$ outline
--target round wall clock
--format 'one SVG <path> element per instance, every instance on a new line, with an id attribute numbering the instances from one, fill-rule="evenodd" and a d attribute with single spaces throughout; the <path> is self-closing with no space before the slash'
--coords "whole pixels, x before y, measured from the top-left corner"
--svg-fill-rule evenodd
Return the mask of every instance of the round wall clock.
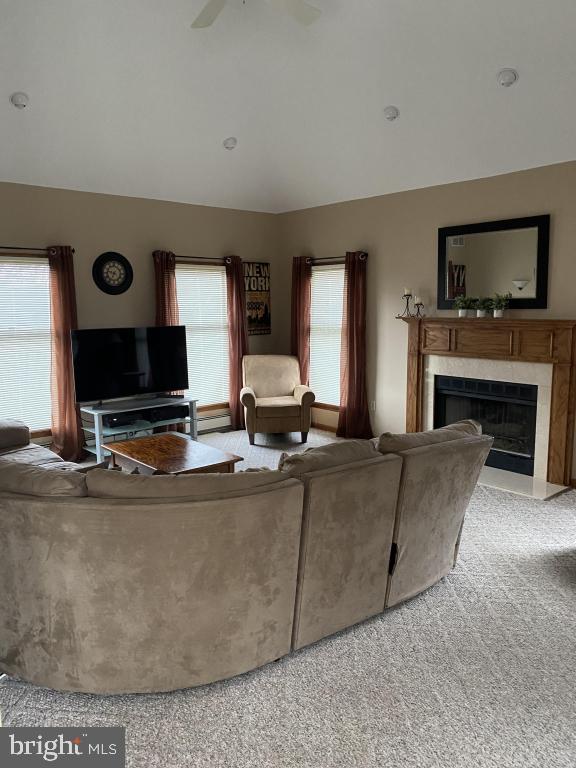
<path id="1" fill-rule="evenodd" d="M 116 252 L 104 252 L 94 262 L 92 270 L 93 279 L 97 286 L 104 292 L 113 295 L 121 294 L 126 291 L 131 286 L 133 278 L 133 271 L 130 263 L 126 257 Z"/>

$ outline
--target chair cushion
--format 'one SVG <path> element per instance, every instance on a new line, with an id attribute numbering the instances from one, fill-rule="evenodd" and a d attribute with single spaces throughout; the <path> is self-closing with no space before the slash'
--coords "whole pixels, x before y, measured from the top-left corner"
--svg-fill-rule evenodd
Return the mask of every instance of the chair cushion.
<path id="1" fill-rule="evenodd" d="M 33 465 L 46 467 L 50 465 L 56 465 L 56 467 L 64 461 L 59 456 L 47 448 L 33 443 L 30 443 L 24 447 L 10 450 L 0 451 L 0 461 Z"/>
<path id="2" fill-rule="evenodd" d="M 412 433 L 400 434 L 384 433 L 375 442 L 380 453 L 384 454 L 391 453 L 397 453 L 419 447 L 456 440 L 469 435 L 482 435 L 482 426 L 474 420 L 464 420 L 435 430 Z"/>
<path id="3" fill-rule="evenodd" d="M 380 455 L 371 440 L 347 440 L 340 442 L 308 449 L 302 453 L 290 455 L 283 453 L 279 461 L 278 469 L 292 476 L 296 477 L 311 472 L 374 458 Z"/>
<path id="4" fill-rule="evenodd" d="M 301 408 L 300 403 L 292 396 L 283 396 L 279 397 L 256 398 L 256 414 L 258 418 L 300 416 Z"/>
<path id="5" fill-rule="evenodd" d="M 95 469 L 86 475 L 88 495 L 103 498 L 140 498 L 147 499 L 192 498 L 197 497 L 201 499 L 212 494 L 218 494 L 224 496 L 229 493 L 236 494 L 284 481 L 287 477 L 276 471 L 270 471 L 239 473 L 216 473 L 149 476 Z"/>
<path id="6" fill-rule="evenodd" d="M 55 468 L 45 468 L 28 464 L 0 461 L 0 493 L 5 492 L 16 494 L 22 494 L 34 496 L 87 496 L 86 481 L 86 475 L 78 472 L 60 471 Z"/>
<path id="7" fill-rule="evenodd" d="M 30 435 L 29 428 L 23 423 L 14 419 L 0 419 L 0 450 L 25 446 L 30 442 Z"/>

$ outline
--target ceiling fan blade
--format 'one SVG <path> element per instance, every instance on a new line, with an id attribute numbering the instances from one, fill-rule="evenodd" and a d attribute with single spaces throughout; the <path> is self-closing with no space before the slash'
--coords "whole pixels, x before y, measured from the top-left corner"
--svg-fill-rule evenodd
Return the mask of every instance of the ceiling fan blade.
<path id="1" fill-rule="evenodd" d="M 310 25 L 320 17 L 321 11 L 304 0 L 266 0 L 269 4 L 292 16 L 296 20 L 305 25 Z"/>
<path id="2" fill-rule="evenodd" d="M 195 20 L 192 24 L 192 28 L 205 28 L 211 26 L 224 8 L 226 4 L 227 0 L 209 0 L 206 4 Z"/>

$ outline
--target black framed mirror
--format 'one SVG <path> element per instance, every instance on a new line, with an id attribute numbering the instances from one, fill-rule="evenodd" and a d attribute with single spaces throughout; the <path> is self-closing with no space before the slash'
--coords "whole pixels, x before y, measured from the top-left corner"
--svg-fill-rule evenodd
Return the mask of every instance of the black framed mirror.
<path id="1" fill-rule="evenodd" d="M 491 297 L 497 294 L 511 294 L 509 305 L 511 309 L 546 308 L 548 297 L 548 270 L 550 215 L 537 216 L 438 228 L 438 309 L 448 309 L 453 307 L 455 298 L 459 296 L 478 297 Z"/>

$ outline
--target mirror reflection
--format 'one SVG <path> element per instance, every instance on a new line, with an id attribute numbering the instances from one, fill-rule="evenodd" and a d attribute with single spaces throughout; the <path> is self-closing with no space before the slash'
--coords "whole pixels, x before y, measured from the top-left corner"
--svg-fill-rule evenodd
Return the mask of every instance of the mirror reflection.
<path id="1" fill-rule="evenodd" d="M 538 227 L 488 232 L 480 232 L 447 237 L 446 250 L 446 299 L 453 299 L 460 295 L 474 297 L 488 297 L 497 294 L 511 294 L 512 298 L 525 299 L 537 298 L 537 286 Z"/>

